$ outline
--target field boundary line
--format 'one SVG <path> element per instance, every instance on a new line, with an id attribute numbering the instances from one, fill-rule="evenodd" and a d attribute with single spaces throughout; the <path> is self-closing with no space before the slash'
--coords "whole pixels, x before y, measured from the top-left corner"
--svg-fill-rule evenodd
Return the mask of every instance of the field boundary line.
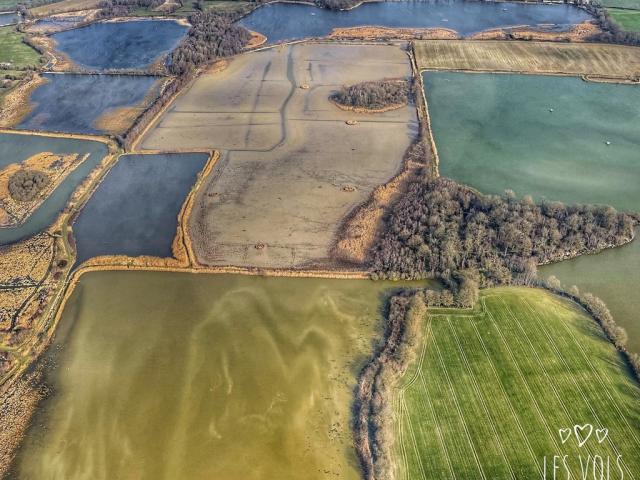
<path id="1" fill-rule="evenodd" d="M 447 323 L 454 339 L 460 351 L 461 357 L 468 373 L 469 373 L 473 387 L 486 415 L 488 419 L 493 421 L 493 417 L 487 405 L 483 394 L 480 390 L 477 379 L 470 366 L 463 346 L 460 342 L 459 338 L 454 326 L 452 324 L 450 318 L 447 318 Z M 511 478 L 516 479 L 514 471 L 510 461 L 505 452 L 504 446 L 495 426 L 495 422 L 491 421 L 490 426 L 505 462 L 511 474 Z"/>

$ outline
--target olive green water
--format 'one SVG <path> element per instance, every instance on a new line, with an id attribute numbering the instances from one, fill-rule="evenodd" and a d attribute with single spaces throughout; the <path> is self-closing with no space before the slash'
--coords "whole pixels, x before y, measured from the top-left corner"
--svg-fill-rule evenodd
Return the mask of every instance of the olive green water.
<path id="1" fill-rule="evenodd" d="M 97 272 L 84 275 L 65 309 L 54 344 L 47 355 L 46 364 L 52 364 L 46 379 L 55 392 L 37 412 L 14 466 L 13 479 L 103 479 L 198 480 L 359 478 L 349 425 L 352 394 L 358 372 L 380 332 L 380 305 L 391 284 L 366 281 L 271 278 L 154 272 Z"/>
<path id="2" fill-rule="evenodd" d="M 489 193 L 501 193 L 508 188 L 519 194 L 573 203 L 595 203 L 608 204 L 620 209 L 640 212 L 640 86 L 587 83 L 578 78 L 529 75 L 479 74 L 425 72 L 423 76 L 435 140 L 439 151 L 441 174 Z M 628 329 L 631 349 L 640 352 L 640 239 L 625 248 L 543 267 L 540 276 L 556 275 L 567 287 L 575 283 L 583 291 L 590 291 L 604 300 L 618 323 Z"/>

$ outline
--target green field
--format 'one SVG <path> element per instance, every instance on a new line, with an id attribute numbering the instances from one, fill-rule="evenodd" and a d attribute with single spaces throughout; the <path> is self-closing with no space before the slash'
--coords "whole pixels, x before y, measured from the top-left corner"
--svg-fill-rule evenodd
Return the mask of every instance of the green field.
<path id="1" fill-rule="evenodd" d="M 22 34 L 18 33 L 13 26 L 0 27 L 0 63 L 11 63 L 12 69 L 19 70 L 30 67 L 37 67 L 40 62 L 40 55 L 32 48 L 22 42 Z M 2 74 L 3 70 L 0 70 L 0 74 Z"/>
<path id="2" fill-rule="evenodd" d="M 603 6 L 608 7 L 617 8 L 636 9 L 640 9 L 640 0 L 604 0 L 600 2 Z"/>
<path id="3" fill-rule="evenodd" d="M 611 344 L 604 338 L 599 326 L 574 304 L 541 290 L 517 288 L 503 288 L 483 291 L 480 307 L 474 312 L 438 310 L 431 312 L 427 321 L 424 347 L 417 363 L 409 369 L 394 399 L 394 407 L 399 414 L 396 432 L 396 454 L 400 472 L 399 479 L 457 478 L 462 479 L 553 478 L 550 464 L 543 477 L 544 456 L 551 463 L 554 455 L 568 455 L 567 464 L 573 478 L 583 478 L 580 470 L 579 455 L 585 462 L 588 455 L 611 458 L 610 479 L 621 478 L 615 462 L 620 454 L 625 479 L 637 477 L 640 471 L 640 458 L 637 454 L 640 443 L 640 388 Z M 592 424 L 594 430 L 587 442 L 579 449 L 574 433 L 563 444 L 558 430 L 576 425 Z M 608 436 L 599 444 L 595 429 L 608 428 Z"/>
<path id="4" fill-rule="evenodd" d="M 629 10 L 621 9 L 617 9 L 609 8 L 608 11 L 610 15 L 620 27 L 627 31 L 640 32 L 640 11 Z"/>

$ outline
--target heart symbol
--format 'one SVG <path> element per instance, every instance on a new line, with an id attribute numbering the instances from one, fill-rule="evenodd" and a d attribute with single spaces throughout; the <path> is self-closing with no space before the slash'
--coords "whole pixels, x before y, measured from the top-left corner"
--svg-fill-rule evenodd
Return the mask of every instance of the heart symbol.
<path id="1" fill-rule="evenodd" d="M 601 429 L 597 429 L 596 431 L 596 435 L 599 443 L 601 443 L 605 440 L 608 435 L 608 430 L 607 428 L 603 428 Z"/>
<path id="2" fill-rule="evenodd" d="M 560 430 L 559 428 L 559 434 L 563 445 L 570 437 L 571 435 L 571 429 L 569 428 L 561 428 Z"/>
<path id="3" fill-rule="evenodd" d="M 574 432 L 578 441 L 578 446 L 581 447 L 585 444 L 591 435 L 593 431 L 593 426 L 590 424 L 586 424 L 581 426 L 577 425 L 574 426 Z"/>

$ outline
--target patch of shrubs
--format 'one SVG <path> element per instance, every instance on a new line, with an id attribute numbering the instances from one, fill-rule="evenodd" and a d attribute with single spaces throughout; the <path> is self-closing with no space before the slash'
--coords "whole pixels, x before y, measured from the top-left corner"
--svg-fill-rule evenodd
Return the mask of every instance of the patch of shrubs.
<path id="1" fill-rule="evenodd" d="M 568 205 L 558 202 L 543 202 L 537 205 L 529 196 L 518 200 L 512 192 L 499 196 L 482 195 L 471 189 L 445 178 L 411 182 L 403 198 L 392 207 L 380 240 L 372 253 L 374 278 L 409 279 L 435 278 L 450 279 L 457 272 L 472 270 L 477 272 L 480 286 L 520 283 L 526 284 L 535 278 L 537 265 L 565 259 L 625 243 L 633 239 L 633 230 L 637 222 L 634 217 L 606 206 Z"/>
<path id="2" fill-rule="evenodd" d="M 250 32 L 246 28 L 233 24 L 238 18 L 238 14 L 228 14 L 209 12 L 197 12 L 188 19 L 192 26 L 183 41 L 172 54 L 169 69 L 172 74 L 181 75 L 188 73 L 199 66 L 209 63 L 217 58 L 235 55 L 243 50 L 251 38 Z"/>
<path id="3" fill-rule="evenodd" d="M 37 197 L 38 193 L 44 189 L 49 182 L 47 175 L 42 172 L 35 170 L 19 170 L 10 177 L 9 180 L 8 187 L 11 198 L 17 201 L 22 202 L 30 201 Z"/>
<path id="4" fill-rule="evenodd" d="M 376 110 L 396 105 L 402 105 L 407 103 L 412 89 L 409 81 L 404 80 L 388 80 L 384 81 L 365 82 L 350 86 L 345 86 L 340 90 L 331 95 L 331 99 L 337 103 L 346 107 Z"/>

